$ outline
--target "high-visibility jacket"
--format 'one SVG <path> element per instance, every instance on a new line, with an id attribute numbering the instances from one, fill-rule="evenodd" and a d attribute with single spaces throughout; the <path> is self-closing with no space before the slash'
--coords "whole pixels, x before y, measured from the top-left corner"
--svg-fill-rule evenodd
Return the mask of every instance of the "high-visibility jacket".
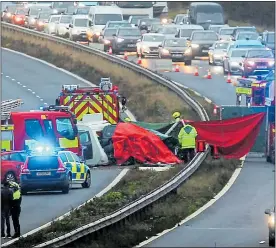
<path id="1" fill-rule="evenodd" d="M 179 122 L 180 121 L 180 117 L 176 117 L 178 118 L 175 118 L 175 123 Z"/>
<path id="2" fill-rule="evenodd" d="M 178 135 L 178 139 L 182 149 L 189 148 L 195 148 L 196 144 L 197 131 L 196 130 L 194 127 L 188 124 L 187 124 L 183 126 L 183 127 L 180 131 Z"/>
<path id="3" fill-rule="evenodd" d="M 9 181 L 10 188 L 12 189 L 13 193 L 13 201 L 20 200 L 21 198 L 21 193 L 19 184 L 18 184 L 15 182 Z"/>

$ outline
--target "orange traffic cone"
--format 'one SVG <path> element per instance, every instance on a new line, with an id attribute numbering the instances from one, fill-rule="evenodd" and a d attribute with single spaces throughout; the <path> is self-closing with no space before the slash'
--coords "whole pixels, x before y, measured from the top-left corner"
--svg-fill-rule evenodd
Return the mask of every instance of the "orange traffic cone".
<path id="1" fill-rule="evenodd" d="M 211 72 L 209 68 L 208 70 L 207 79 L 212 79 Z"/>
<path id="2" fill-rule="evenodd" d="M 141 64 L 142 63 L 141 56 L 140 54 L 137 62 L 137 64 Z"/>
<path id="3" fill-rule="evenodd" d="M 175 72 L 180 72 L 179 67 L 179 65 L 176 65 L 175 68 Z"/>
<path id="4" fill-rule="evenodd" d="M 108 53 L 108 54 L 112 55 L 112 48 L 110 46 Z"/>
<path id="5" fill-rule="evenodd" d="M 127 60 L 128 60 L 128 57 L 127 52 L 124 52 L 124 59 Z"/>
<path id="6" fill-rule="evenodd" d="M 231 83 L 231 76 L 229 71 L 227 78 L 227 83 Z"/>
<path id="7" fill-rule="evenodd" d="M 219 107 L 216 105 L 214 105 L 213 114 L 216 115 L 217 115 L 218 111 L 217 108 Z"/>
<path id="8" fill-rule="evenodd" d="M 195 71 L 194 76 L 199 76 L 198 68 L 197 65 Z"/>
<path id="9" fill-rule="evenodd" d="M 198 153 L 201 152 L 205 152 L 206 148 L 205 150 L 206 146 L 206 142 L 203 140 L 198 140 L 197 142 L 197 146 L 196 150 Z"/>

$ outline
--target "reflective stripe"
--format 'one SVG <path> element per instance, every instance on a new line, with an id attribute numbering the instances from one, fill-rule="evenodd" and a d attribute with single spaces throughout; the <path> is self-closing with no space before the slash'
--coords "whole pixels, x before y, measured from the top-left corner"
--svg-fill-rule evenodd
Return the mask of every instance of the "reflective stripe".
<path id="1" fill-rule="evenodd" d="M 59 143 L 61 148 L 77 148 L 79 145 L 78 139 L 76 136 L 74 140 L 70 140 L 65 138 L 59 138 Z"/>
<path id="2" fill-rule="evenodd" d="M 12 141 L 8 140 L 2 140 L 1 143 L 1 149 L 5 149 L 7 151 L 11 151 L 12 149 L 12 143 L 11 145 Z"/>
<path id="3" fill-rule="evenodd" d="M 21 195 L 20 190 L 18 190 L 14 192 L 13 195 L 13 200 L 17 200 L 20 199 Z"/>

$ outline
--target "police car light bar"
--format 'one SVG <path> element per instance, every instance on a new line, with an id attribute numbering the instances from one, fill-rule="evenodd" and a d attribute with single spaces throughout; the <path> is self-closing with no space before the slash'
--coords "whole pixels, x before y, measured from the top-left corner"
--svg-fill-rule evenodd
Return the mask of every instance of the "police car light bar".
<path id="1" fill-rule="evenodd" d="M 44 107 L 43 106 L 43 111 L 69 111 L 69 106 L 61 106 L 52 105 Z"/>

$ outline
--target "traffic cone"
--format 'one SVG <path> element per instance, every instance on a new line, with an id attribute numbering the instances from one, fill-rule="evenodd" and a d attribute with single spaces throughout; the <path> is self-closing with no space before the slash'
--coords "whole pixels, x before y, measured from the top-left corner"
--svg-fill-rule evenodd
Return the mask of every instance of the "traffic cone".
<path id="1" fill-rule="evenodd" d="M 137 62 L 137 64 L 141 64 L 142 63 L 141 56 L 140 54 Z"/>
<path id="2" fill-rule="evenodd" d="M 199 153 L 200 152 L 205 152 L 206 148 L 205 150 L 206 146 L 206 142 L 203 140 L 198 140 L 197 143 L 196 151 Z"/>
<path id="3" fill-rule="evenodd" d="M 124 52 L 124 59 L 127 60 L 128 60 L 128 57 L 127 52 Z"/>
<path id="4" fill-rule="evenodd" d="M 218 159 L 219 157 L 219 151 L 217 146 L 215 145 L 213 146 L 211 146 L 211 154 L 213 158 L 214 159 Z"/>
<path id="5" fill-rule="evenodd" d="M 214 105 L 213 114 L 216 115 L 217 115 L 218 111 L 217 108 L 219 107 L 216 105 Z"/>
<path id="6" fill-rule="evenodd" d="M 112 55 L 112 48 L 110 46 L 108 53 L 108 54 Z"/>
<path id="7" fill-rule="evenodd" d="M 198 68 L 197 65 L 195 71 L 194 76 L 199 76 Z"/>
<path id="8" fill-rule="evenodd" d="M 207 79 L 212 79 L 211 73 L 209 68 L 208 70 Z"/>
<path id="9" fill-rule="evenodd" d="M 229 71 L 227 78 L 227 83 L 231 83 L 231 76 Z"/>
<path id="10" fill-rule="evenodd" d="M 175 68 L 175 72 L 180 72 L 179 67 L 179 65 L 176 65 Z"/>

